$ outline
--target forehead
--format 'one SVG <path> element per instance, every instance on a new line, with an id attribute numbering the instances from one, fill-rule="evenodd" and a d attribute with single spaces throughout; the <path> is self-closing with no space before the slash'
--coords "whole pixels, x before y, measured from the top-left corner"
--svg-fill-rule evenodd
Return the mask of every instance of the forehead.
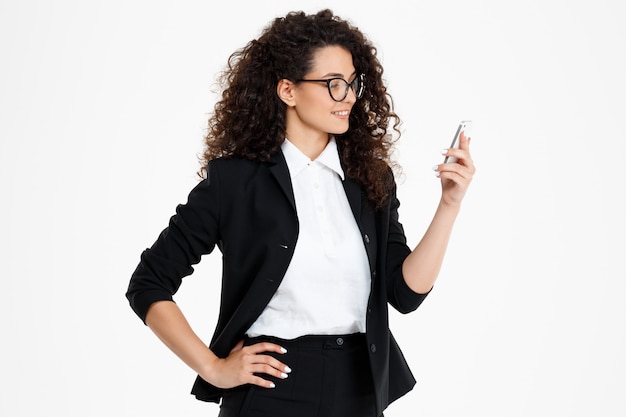
<path id="1" fill-rule="evenodd" d="M 340 46 L 326 46 L 315 51 L 313 55 L 313 65 L 310 74 L 318 76 L 326 76 L 333 75 L 347 77 L 355 72 L 351 53 L 346 49 Z"/>

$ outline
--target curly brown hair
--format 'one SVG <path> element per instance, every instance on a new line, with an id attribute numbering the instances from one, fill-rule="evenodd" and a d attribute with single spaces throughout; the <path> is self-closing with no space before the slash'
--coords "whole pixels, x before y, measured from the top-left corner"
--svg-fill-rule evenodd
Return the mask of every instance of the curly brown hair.
<path id="1" fill-rule="evenodd" d="M 335 136 L 346 175 L 361 184 L 367 197 L 378 209 L 385 203 L 389 189 L 390 167 L 397 166 L 390 158 L 392 144 L 400 135 L 400 120 L 393 110 L 393 102 L 382 79 L 383 68 L 376 56 L 376 49 L 359 29 L 325 9 L 313 15 L 307 15 L 303 12 L 292 12 L 284 17 L 277 18 L 266 27 L 258 39 L 253 40 L 230 56 L 227 67 L 220 77 L 223 88 L 221 100 L 217 102 L 209 120 L 200 174 L 206 177 L 206 163 L 217 158 L 242 158 L 250 160 L 267 160 L 280 149 L 286 130 L 286 105 L 277 95 L 276 88 L 279 80 L 286 79 L 296 82 L 312 69 L 314 54 L 318 49 L 328 46 L 341 46 L 351 53 L 356 71 L 365 76 L 365 89 L 363 97 L 355 102 L 350 115 L 348 132 Z M 388 129 L 391 120 L 396 139 Z"/>

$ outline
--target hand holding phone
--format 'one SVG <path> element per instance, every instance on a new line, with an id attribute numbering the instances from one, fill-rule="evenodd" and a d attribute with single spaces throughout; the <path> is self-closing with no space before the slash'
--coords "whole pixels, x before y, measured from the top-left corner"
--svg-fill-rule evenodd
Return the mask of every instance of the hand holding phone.
<path id="1" fill-rule="evenodd" d="M 470 120 L 464 120 L 460 122 L 452 141 L 450 148 L 458 148 L 460 143 L 460 136 L 463 131 L 465 137 L 470 137 L 470 132 L 472 121 Z M 453 163 L 457 161 L 456 157 L 449 156 L 445 156 L 443 163 Z"/>

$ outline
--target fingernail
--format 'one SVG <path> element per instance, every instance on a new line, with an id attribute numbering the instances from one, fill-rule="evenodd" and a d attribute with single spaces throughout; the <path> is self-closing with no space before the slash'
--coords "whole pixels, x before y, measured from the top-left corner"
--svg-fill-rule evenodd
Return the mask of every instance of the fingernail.
<path id="1" fill-rule="evenodd" d="M 275 388 L 275 384 L 274 383 L 270 383 L 270 388 Z"/>
<path id="2" fill-rule="evenodd" d="M 285 366 L 285 372 L 289 373 L 293 371 L 292 370 L 289 366 Z"/>
<path id="3" fill-rule="evenodd" d="M 432 170 L 437 171 L 439 167 L 438 165 L 434 165 L 432 168 Z"/>
<path id="4" fill-rule="evenodd" d="M 289 375 L 285 373 L 281 373 L 281 377 L 283 378 L 287 378 L 288 376 Z"/>
<path id="5" fill-rule="evenodd" d="M 443 149 L 439 152 L 444 155 L 447 154 L 448 150 L 449 149 Z"/>
<path id="6" fill-rule="evenodd" d="M 286 349 L 283 347 L 281 347 L 281 352 L 283 353 L 287 353 L 287 349 Z"/>
<path id="7" fill-rule="evenodd" d="M 435 174 L 436 177 L 439 177 L 440 175 L 439 171 L 438 173 L 437 171 Z"/>

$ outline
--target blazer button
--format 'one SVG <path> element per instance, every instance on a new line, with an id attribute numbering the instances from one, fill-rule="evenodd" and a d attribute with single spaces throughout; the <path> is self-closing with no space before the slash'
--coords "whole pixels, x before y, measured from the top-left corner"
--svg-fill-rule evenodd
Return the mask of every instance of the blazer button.
<path id="1" fill-rule="evenodd" d="M 370 351 L 373 353 L 377 352 L 376 351 L 376 346 L 375 344 L 371 344 L 370 347 Z"/>
<path id="2" fill-rule="evenodd" d="M 342 346 L 344 343 L 344 342 L 343 338 L 340 337 L 336 339 L 336 343 L 338 346 Z"/>
<path id="3" fill-rule="evenodd" d="M 377 273 L 375 269 L 372 273 L 372 277 L 375 278 L 377 274 Z"/>
<path id="4" fill-rule="evenodd" d="M 365 242 L 369 244 L 370 242 L 369 236 L 366 234 L 365 233 L 364 238 Z"/>

